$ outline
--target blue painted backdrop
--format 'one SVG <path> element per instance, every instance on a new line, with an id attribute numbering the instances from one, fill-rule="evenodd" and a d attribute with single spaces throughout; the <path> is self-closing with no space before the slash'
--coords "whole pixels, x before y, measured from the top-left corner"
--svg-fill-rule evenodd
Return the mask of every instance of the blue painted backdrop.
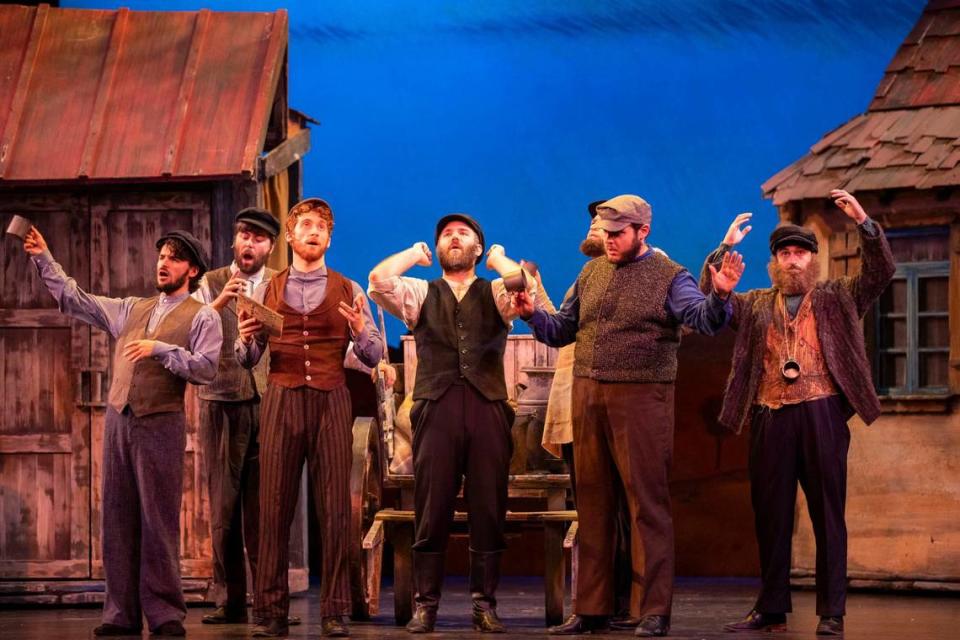
<path id="1" fill-rule="evenodd" d="M 431 241 L 435 219 L 449 211 L 467 211 L 482 221 L 489 241 L 504 244 L 510 256 L 539 261 L 549 293 L 559 299 L 583 263 L 577 248 L 589 222 L 584 205 L 593 200 L 622 193 L 639 193 L 654 206 L 652 242 L 695 271 L 736 213 L 754 211 L 754 232 L 744 244 L 749 269 L 741 287 L 766 286 L 766 238 L 778 219 L 773 207 L 759 195 L 761 182 L 797 158 L 826 132 L 866 109 L 882 72 L 923 9 L 923 0 L 717 0 L 666 2 L 651 0 L 412 2 L 343 0 L 274 2 L 123 0 L 119 2 L 67 1 L 62 6 L 147 9 L 290 10 L 290 104 L 321 121 L 306 159 L 305 194 L 326 197 L 337 215 L 330 264 L 361 282 L 376 261 L 419 240 Z M 389 324 L 390 342 L 396 345 L 400 324 Z M 437 267 L 414 271 L 425 278 L 438 274 Z"/>

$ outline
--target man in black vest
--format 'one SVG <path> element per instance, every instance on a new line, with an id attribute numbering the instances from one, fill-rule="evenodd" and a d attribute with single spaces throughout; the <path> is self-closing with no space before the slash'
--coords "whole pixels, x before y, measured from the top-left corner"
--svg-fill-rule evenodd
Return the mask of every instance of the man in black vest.
<path id="1" fill-rule="evenodd" d="M 476 276 L 475 269 L 484 254 L 484 237 L 480 225 L 470 215 L 453 214 L 442 217 L 436 227 L 435 241 L 443 276 L 430 282 L 401 275 L 415 265 L 429 266 L 432 262 L 431 251 L 423 241 L 383 261 L 371 271 L 369 292 L 373 300 L 406 323 L 415 336 L 418 362 L 411 415 L 413 434 L 415 513 L 414 573 L 417 609 L 407 628 L 412 634 L 433 632 L 441 592 L 445 553 L 457 495 L 463 478 L 470 527 L 470 589 L 473 600 L 473 625 L 480 632 L 502 632 L 506 630 L 497 616 L 495 595 L 500 573 L 500 556 L 505 547 L 504 533 L 513 413 L 508 405 L 502 358 L 514 314 L 502 278 L 490 281 Z M 489 250 L 487 266 L 502 275 L 519 269 L 519 265 L 505 257 L 503 248 L 496 245 Z M 531 277 L 531 296 L 537 288 Z"/>
<path id="2" fill-rule="evenodd" d="M 266 374 L 270 362 L 266 357 L 251 371 L 240 366 L 233 352 L 238 329 L 236 300 L 241 293 L 262 303 L 266 287 L 275 272 L 264 265 L 274 248 L 280 227 L 279 222 L 269 211 L 253 206 L 236 213 L 232 246 L 234 259 L 231 264 L 206 273 L 193 296 L 220 313 L 224 337 L 216 379 L 198 389 L 200 429 L 211 508 L 211 524 L 214 574 L 211 594 L 217 605 L 216 611 L 202 618 L 204 624 L 247 623 L 246 600 L 246 576 L 244 550 L 246 546 L 251 572 L 255 577 L 258 563 L 259 435 L 260 398 L 266 387 Z"/>
<path id="3" fill-rule="evenodd" d="M 664 636 L 669 632 L 674 572 L 674 543 L 668 479 L 673 447 L 674 385 L 682 324 L 710 336 L 726 324 L 730 311 L 728 297 L 744 270 L 741 256 L 728 252 L 719 269 L 711 265 L 714 291 L 704 297 L 690 272 L 646 244 L 653 215 L 648 203 L 636 195 L 621 195 L 597 206 L 597 214 L 605 234 L 605 256 L 587 262 L 556 315 L 537 308 L 522 292 L 515 296 L 517 312 L 530 323 L 538 340 L 557 347 L 575 342 L 572 413 L 577 502 L 580 530 L 576 612 L 564 624 L 550 628 L 550 634 L 569 635 L 606 631 L 614 606 L 615 523 L 618 491 L 624 491 L 630 513 L 633 554 L 633 612 L 641 618 L 636 630 L 637 637 Z"/>

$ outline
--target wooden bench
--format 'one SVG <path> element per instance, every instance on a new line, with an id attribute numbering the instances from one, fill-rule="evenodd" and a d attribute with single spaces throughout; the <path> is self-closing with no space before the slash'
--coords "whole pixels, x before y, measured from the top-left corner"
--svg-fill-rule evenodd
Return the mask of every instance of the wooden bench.
<path id="1" fill-rule="evenodd" d="M 379 596 L 379 580 L 383 544 L 385 540 L 392 544 L 394 555 L 394 604 L 395 618 L 398 625 L 403 625 L 412 617 L 414 590 L 413 584 L 412 547 L 414 535 L 414 512 L 410 510 L 383 509 L 376 514 L 372 525 L 364 537 L 362 544 L 369 563 L 367 574 L 374 582 L 369 585 L 371 600 L 376 608 Z M 545 619 L 547 625 L 559 624 L 563 618 L 563 609 L 565 573 L 564 548 L 569 549 L 575 554 L 577 523 L 577 512 L 570 510 L 507 512 L 506 522 L 538 525 L 544 527 L 545 587 Z M 467 522 L 469 514 L 457 511 L 454 515 L 454 522 Z M 576 565 L 574 561 L 574 576 L 576 571 Z"/>

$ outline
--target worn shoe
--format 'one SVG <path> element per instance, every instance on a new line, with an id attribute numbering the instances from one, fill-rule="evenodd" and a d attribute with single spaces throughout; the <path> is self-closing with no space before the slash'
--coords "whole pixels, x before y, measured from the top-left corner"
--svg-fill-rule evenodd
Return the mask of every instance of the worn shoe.
<path id="1" fill-rule="evenodd" d="M 271 619 L 267 620 L 262 620 L 261 623 L 254 627 L 251 633 L 252 637 L 286 637 L 288 634 L 288 625 L 285 619 Z"/>
<path id="2" fill-rule="evenodd" d="M 620 630 L 633 630 L 641 623 L 641 618 L 628 615 L 618 616 L 611 619 L 609 625 L 611 629 Z"/>
<path id="3" fill-rule="evenodd" d="M 497 614 L 496 609 L 485 604 L 474 601 L 472 620 L 475 631 L 486 633 L 506 633 L 506 627 L 499 618 Z"/>
<path id="4" fill-rule="evenodd" d="M 844 624 L 842 616 L 821 616 L 820 620 L 815 631 L 817 635 L 843 635 L 844 631 Z"/>
<path id="5" fill-rule="evenodd" d="M 93 636 L 136 636 L 138 637 L 142 635 L 142 629 L 137 627 L 128 627 L 107 623 L 103 623 L 93 629 Z"/>
<path id="6" fill-rule="evenodd" d="M 160 625 L 151 631 L 151 636 L 185 636 L 186 632 L 182 623 L 178 620 L 171 620 Z"/>
<path id="7" fill-rule="evenodd" d="M 782 632 L 787 630 L 786 621 L 786 614 L 780 613 L 772 614 L 759 612 L 754 608 L 742 620 L 724 625 L 724 630 L 730 632 L 748 632 L 753 631 Z"/>
<path id="8" fill-rule="evenodd" d="M 211 613 L 203 616 L 201 622 L 204 624 L 246 624 L 248 621 L 248 616 L 246 610 L 238 611 L 228 611 L 227 607 L 219 606 Z"/>
<path id="9" fill-rule="evenodd" d="M 473 604 L 472 609 L 472 621 L 475 630 L 486 633 L 506 633 L 506 628 L 497 615 L 495 594 L 500 580 L 500 552 L 478 552 L 470 549 L 470 560 L 469 587 Z"/>
<path id="10" fill-rule="evenodd" d="M 605 633 L 609 631 L 609 620 L 607 616 L 596 616 L 572 614 L 562 624 L 548 628 L 547 633 L 551 635 L 576 635 L 596 633 Z"/>
<path id="11" fill-rule="evenodd" d="M 301 617 L 293 615 L 289 615 L 287 619 L 288 626 L 296 626 L 302 623 Z M 255 625 L 260 625 L 264 624 L 263 619 L 258 617 L 254 617 L 253 621 Z"/>
<path id="12" fill-rule="evenodd" d="M 340 616 L 330 616 L 321 618 L 321 635 L 324 637 L 349 637 L 349 629 Z"/>
<path id="13" fill-rule="evenodd" d="M 670 617 L 662 615 L 650 615 L 642 618 L 635 631 L 635 636 L 640 637 L 661 637 L 665 636 L 669 633 L 670 625 Z"/>
<path id="14" fill-rule="evenodd" d="M 435 627 L 437 612 L 437 608 L 418 604 L 412 618 L 406 625 L 406 629 L 409 633 L 418 634 L 432 633 Z"/>

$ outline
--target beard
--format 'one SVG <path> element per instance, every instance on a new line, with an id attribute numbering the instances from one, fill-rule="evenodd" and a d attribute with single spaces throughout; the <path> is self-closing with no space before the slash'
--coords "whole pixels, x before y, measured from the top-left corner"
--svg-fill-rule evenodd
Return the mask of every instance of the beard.
<path id="1" fill-rule="evenodd" d="M 618 258 L 612 258 L 609 253 L 605 252 L 609 261 L 615 264 L 626 264 L 634 260 L 640 252 L 643 246 L 643 242 L 640 238 L 636 238 L 629 248 L 623 251 Z"/>
<path id="2" fill-rule="evenodd" d="M 476 265 L 476 243 L 469 244 L 462 244 L 455 248 L 438 249 L 438 256 L 439 262 L 444 272 L 449 272 L 454 273 L 468 271 Z"/>
<path id="3" fill-rule="evenodd" d="M 244 252 L 234 246 L 234 260 L 239 271 L 246 275 L 252 275 L 257 273 L 265 264 L 269 256 L 267 254 L 258 256 L 255 252 Z"/>
<path id="4" fill-rule="evenodd" d="M 322 258 L 326 251 L 326 247 L 318 244 L 314 245 L 299 241 L 295 239 L 291 239 L 290 244 L 291 248 L 296 255 L 307 262 L 314 262 Z"/>
<path id="5" fill-rule="evenodd" d="M 189 272 L 185 271 L 180 278 L 175 281 L 170 280 L 165 284 L 156 283 L 156 290 L 165 294 L 170 294 L 180 289 L 186 282 L 189 276 Z"/>
<path id="6" fill-rule="evenodd" d="M 582 254 L 588 257 L 594 258 L 599 257 L 604 255 L 604 242 L 601 238 L 587 236 L 581 243 L 579 248 Z"/>
<path id="7" fill-rule="evenodd" d="M 779 289 L 783 294 L 788 296 L 804 294 L 811 290 L 818 280 L 820 275 L 820 263 L 814 258 L 805 269 L 791 268 L 785 268 L 780 266 L 774 256 L 768 264 L 768 271 L 774 288 Z"/>

